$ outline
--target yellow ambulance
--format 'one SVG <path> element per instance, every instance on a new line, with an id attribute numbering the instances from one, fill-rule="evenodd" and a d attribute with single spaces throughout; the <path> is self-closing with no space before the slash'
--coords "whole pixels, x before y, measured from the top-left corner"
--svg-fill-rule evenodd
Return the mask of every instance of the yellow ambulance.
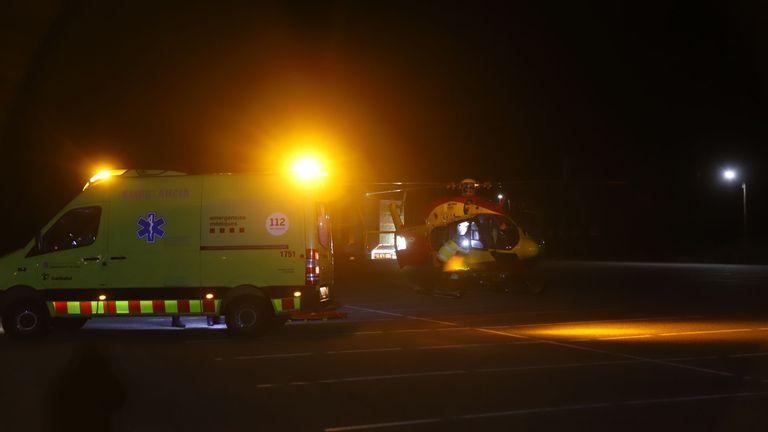
<path id="1" fill-rule="evenodd" d="M 91 317 L 171 315 L 223 316 L 230 332 L 241 335 L 256 335 L 285 320 L 292 312 L 318 310 L 330 303 L 333 280 L 333 250 L 330 220 L 326 206 L 319 198 L 322 189 L 295 184 L 281 175 L 237 174 L 189 175 L 179 172 L 155 170 L 111 170 L 93 177 L 84 190 L 52 219 L 26 247 L 0 259 L 0 315 L 7 335 L 21 339 L 41 338 L 52 326 L 79 328 Z"/>

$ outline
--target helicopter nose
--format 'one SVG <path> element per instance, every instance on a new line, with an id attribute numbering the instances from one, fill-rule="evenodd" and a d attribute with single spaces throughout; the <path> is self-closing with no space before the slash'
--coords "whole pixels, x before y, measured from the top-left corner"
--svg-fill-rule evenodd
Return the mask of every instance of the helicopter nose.
<path id="1" fill-rule="evenodd" d="M 521 238 L 519 243 L 517 247 L 517 254 L 520 259 L 530 259 L 536 257 L 540 252 L 540 248 L 538 244 L 527 236 Z"/>

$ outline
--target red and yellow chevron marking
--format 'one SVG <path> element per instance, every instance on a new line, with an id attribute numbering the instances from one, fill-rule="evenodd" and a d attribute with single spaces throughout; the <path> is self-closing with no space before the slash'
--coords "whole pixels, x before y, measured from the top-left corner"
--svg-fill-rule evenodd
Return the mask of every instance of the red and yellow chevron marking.
<path id="1" fill-rule="evenodd" d="M 74 315 L 81 316 L 108 315 L 154 315 L 219 314 L 221 309 L 221 300 L 215 299 L 205 300 L 129 300 L 107 301 L 58 301 L 48 302 L 49 308 L 53 316 L 70 316 Z"/>

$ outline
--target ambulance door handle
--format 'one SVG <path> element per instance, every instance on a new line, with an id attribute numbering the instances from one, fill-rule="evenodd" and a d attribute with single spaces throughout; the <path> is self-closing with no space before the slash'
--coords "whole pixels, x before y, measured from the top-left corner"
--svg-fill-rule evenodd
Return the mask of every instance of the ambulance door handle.
<path id="1" fill-rule="evenodd" d="M 81 259 L 84 261 L 92 261 L 96 262 L 100 261 L 101 258 L 97 256 L 95 257 L 85 257 Z"/>
<path id="2" fill-rule="evenodd" d="M 114 256 L 109 258 L 112 260 L 124 260 L 128 258 L 125 256 Z"/>

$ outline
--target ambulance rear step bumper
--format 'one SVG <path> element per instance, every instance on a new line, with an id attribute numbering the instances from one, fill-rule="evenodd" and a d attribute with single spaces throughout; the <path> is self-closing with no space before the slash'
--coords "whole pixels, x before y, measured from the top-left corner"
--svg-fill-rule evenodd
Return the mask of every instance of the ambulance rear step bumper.
<path id="1" fill-rule="evenodd" d="M 342 304 L 332 300 L 327 302 L 323 302 L 318 310 L 312 311 L 297 311 L 290 314 L 289 319 L 293 321 L 322 320 L 337 319 L 343 319 L 347 318 L 347 313 L 338 311 Z"/>

